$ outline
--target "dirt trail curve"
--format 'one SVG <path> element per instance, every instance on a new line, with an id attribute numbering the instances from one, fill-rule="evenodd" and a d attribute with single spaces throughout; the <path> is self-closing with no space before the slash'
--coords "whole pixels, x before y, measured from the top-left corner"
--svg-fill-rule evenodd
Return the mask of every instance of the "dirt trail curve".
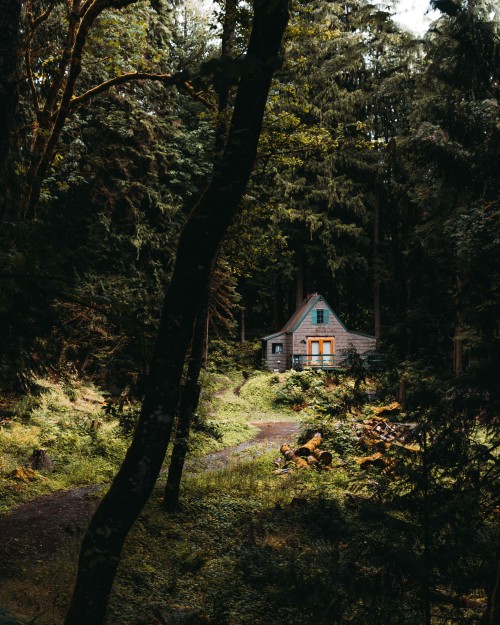
<path id="1" fill-rule="evenodd" d="M 206 470 L 215 470 L 223 468 L 231 464 L 231 460 L 236 459 L 241 455 L 244 460 L 244 452 L 257 447 L 256 452 L 259 455 L 274 448 L 278 449 L 282 444 L 292 442 L 298 433 L 299 425 L 298 421 L 272 421 L 270 422 L 254 422 L 250 424 L 260 429 L 255 437 L 250 440 L 235 446 L 227 448 L 215 453 L 207 455 L 195 462 L 199 466 Z"/>
<path id="2" fill-rule="evenodd" d="M 79 488 L 42 497 L 23 505 L 0 518 L 0 578 L 19 567 L 22 562 L 32 562 L 49 555 L 70 538 L 83 533 L 99 501 L 98 492 L 106 487 L 102 485 Z M 260 429 L 254 438 L 235 447 L 228 448 L 207 456 L 197 461 L 198 467 L 207 470 L 215 470 L 229 465 L 231 460 L 243 451 L 259 445 L 259 453 L 288 441 L 295 436 L 298 430 L 298 422 L 260 422 L 252 424 Z"/>

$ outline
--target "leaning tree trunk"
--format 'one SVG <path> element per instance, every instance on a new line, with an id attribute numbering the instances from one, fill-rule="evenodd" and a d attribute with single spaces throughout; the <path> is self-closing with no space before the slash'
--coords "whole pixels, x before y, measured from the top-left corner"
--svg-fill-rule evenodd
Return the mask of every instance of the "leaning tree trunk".
<path id="1" fill-rule="evenodd" d="M 199 310 L 196 320 L 189 359 L 188 369 L 179 404 L 178 423 L 175 441 L 170 462 L 164 498 L 164 508 L 166 512 L 176 512 L 179 508 L 180 487 L 189 441 L 192 418 L 198 406 L 201 389 L 199 383 L 199 377 L 203 363 L 208 361 L 208 331 L 210 300 L 212 278 L 206 290 L 205 298 Z M 237 0 L 226 0 L 221 45 L 221 59 L 230 58 L 234 55 L 234 50 L 236 26 Z M 216 158 L 220 157 L 223 153 L 228 131 L 228 110 L 230 91 L 229 83 L 227 87 L 219 92 L 217 124 L 216 128 L 214 150 Z"/>
<path id="2" fill-rule="evenodd" d="M 377 176 L 376 189 L 376 193 L 373 230 L 373 292 L 374 314 L 374 333 L 376 341 L 376 348 L 380 349 L 381 327 L 381 298 L 380 289 L 381 285 L 380 272 L 381 267 L 380 264 L 380 183 Z"/>
<path id="3" fill-rule="evenodd" d="M 199 403 L 201 388 L 199 382 L 199 378 L 205 355 L 206 325 L 208 313 L 208 295 L 198 314 L 194 331 L 187 373 L 180 400 L 178 418 L 178 425 L 170 462 L 164 498 L 164 509 L 168 512 L 176 512 L 179 508 L 179 501 L 180 487 L 189 441 L 192 420 Z"/>
<path id="4" fill-rule="evenodd" d="M 203 302 L 214 262 L 224 235 L 236 213 L 254 164 L 268 94 L 288 16 L 288 0 L 256 0 L 247 58 L 239 84 L 226 148 L 214 170 L 211 182 L 188 218 L 180 237 L 172 280 L 167 290 L 156 344 L 151 364 L 148 386 L 134 438 L 120 470 L 93 517 L 82 544 L 75 589 L 64 625 L 100 625 L 104 621 L 108 600 L 124 541 L 131 527 L 151 494 L 162 464 L 171 433 L 173 419 L 178 407 L 179 389 L 185 359 L 193 333 L 196 316 Z"/>
<path id="5" fill-rule="evenodd" d="M 9 194 L 9 158 L 11 133 L 17 108 L 18 96 L 18 85 L 19 79 L 17 73 L 21 4 L 21 0 L 0 0 L 0 221 L 5 217 Z"/>

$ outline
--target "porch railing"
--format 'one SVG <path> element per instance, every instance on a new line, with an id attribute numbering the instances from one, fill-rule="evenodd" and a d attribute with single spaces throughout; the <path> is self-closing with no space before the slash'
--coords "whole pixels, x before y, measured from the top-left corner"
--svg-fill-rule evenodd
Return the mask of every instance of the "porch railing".
<path id="1" fill-rule="evenodd" d="M 349 355 L 338 353 L 330 355 L 296 354 L 291 354 L 291 367 L 296 370 L 300 370 L 304 368 L 330 369 L 343 368 L 348 368 L 351 364 Z M 384 364 L 384 358 L 382 354 L 371 352 L 360 354 L 363 364 L 367 369 L 374 370 L 381 369 Z"/>

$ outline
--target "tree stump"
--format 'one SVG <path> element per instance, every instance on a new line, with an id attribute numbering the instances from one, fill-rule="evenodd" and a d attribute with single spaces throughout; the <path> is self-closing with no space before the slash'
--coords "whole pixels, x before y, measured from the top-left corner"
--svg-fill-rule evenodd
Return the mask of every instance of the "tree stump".
<path id="1" fill-rule="evenodd" d="M 54 467 L 52 462 L 46 450 L 40 449 L 34 449 L 33 453 L 28 462 L 28 464 L 32 469 L 37 470 L 43 470 L 52 471 Z"/>

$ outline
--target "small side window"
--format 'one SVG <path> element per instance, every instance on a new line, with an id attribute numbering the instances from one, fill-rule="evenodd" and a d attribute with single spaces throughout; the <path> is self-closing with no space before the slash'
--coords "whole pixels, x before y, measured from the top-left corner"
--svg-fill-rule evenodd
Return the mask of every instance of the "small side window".
<path id="1" fill-rule="evenodd" d="M 272 343 L 272 353 L 275 354 L 282 354 L 283 352 L 283 343 Z"/>
<path id="2" fill-rule="evenodd" d="M 316 312 L 316 323 L 319 324 L 324 324 L 324 310 L 322 309 L 317 309 Z"/>

